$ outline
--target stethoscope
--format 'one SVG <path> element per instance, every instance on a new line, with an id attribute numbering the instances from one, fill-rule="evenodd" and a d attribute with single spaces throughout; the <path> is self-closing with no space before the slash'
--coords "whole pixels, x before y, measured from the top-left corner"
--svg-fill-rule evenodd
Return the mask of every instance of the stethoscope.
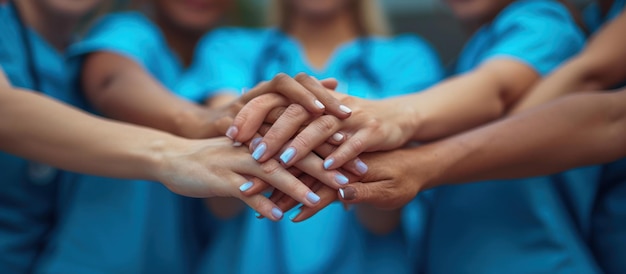
<path id="1" fill-rule="evenodd" d="M 278 62 L 280 68 L 286 67 L 288 60 L 286 54 L 281 49 L 282 42 L 287 38 L 285 33 L 276 29 L 271 31 L 272 32 L 268 37 L 264 47 L 259 56 L 255 65 L 254 84 L 267 80 L 265 76 L 268 65 L 274 60 Z M 366 80 L 367 84 L 373 88 L 373 90 L 380 90 L 382 85 L 380 80 L 368 65 L 366 61 L 372 52 L 372 48 L 371 44 L 367 38 L 359 38 L 357 41 L 360 53 L 358 57 L 353 59 L 344 69 L 344 75 L 349 79 L 359 79 L 359 77 Z"/>
<path id="2" fill-rule="evenodd" d="M 17 21 L 20 34 L 20 38 L 25 50 L 28 63 L 27 65 L 29 74 L 32 81 L 32 86 L 34 91 L 41 92 L 41 78 L 37 71 L 33 45 L 28 33 L 28 31 L 24 20 L 17 6 L 13 0 L 9 0 L 9 5 L 15 14 Z M 37 185 L 47 185 L 53 182 L 58 177 L 60 172 L 57 169 L 47 165 L 31 161 L 29 161 L 27 168 L 27 176 L 30 182 Z"/>

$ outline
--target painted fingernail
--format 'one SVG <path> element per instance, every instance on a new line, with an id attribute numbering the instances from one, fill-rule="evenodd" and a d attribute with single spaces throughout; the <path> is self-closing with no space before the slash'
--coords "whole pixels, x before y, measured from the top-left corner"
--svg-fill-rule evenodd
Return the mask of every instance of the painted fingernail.
<path id="1" fill-rule="evenodd" d="M 250 189 L 254 184 L 251 182 L 247 182 L 243 184 L 239 187 L 239 188 L 241 192 L 244 192 Z"/>
<path id="2" fill-rule="evenodd" d="M 267 148 L 266 144 L 264 143 L 260 143 L 256 148 L 253 153 L 252 156 L 254 159 L 258 161 L 263 155 L 265 152 Z"/>
<path id="3" fill-rule="evenodd" d="M 320 101 L 319 100 L 315 100 L 314 103 L 319 109 L 325 109 L 325 105 Z"/>
<path id="4" fill-rule="evenodd" d="M 271 212 L 273 216 L 274 217 L 278 220 L 280 220 L 283 216 L 283 212 L 278 208 L 273 208 Z"/>
<path id="5" fill-rule="evenodd" d="M 320 197 L 316 194 L 312 192 L 308 192 L 306 196 L 306 199 L 310 202 L 314 204 L 318 203 L 320 201 Z"/>
<path id="6" fill-rule="evenodd" d="M 347 184 L 349 181 L 349 179 L 345 176 L 342 174 L 339 173 L 335 175 L 335 179 L 338 184 L 343 185 Z"/>
<path id="7" fill-rule="evenodd" d="M 238 132 L 238 131 L 237 127 L 233 126 L 230 126 L 227 131 L 226 134 L 227 137 L 234 140 Z"/>
<path id="8" fill-rule="evenodd" d="M 326 159 L 323 164 L 324 169 L 329 169 L 330 166 L 334 163 L 334 159 L 332 158 L 328 158 L 330 159 Z"/>
<path id="9" fill-rule="evenodd" d="M 339 108 L 342 112 L 347 113 L 348 113 L 348 114 L 352 112 L 352 110 L 348 107 L 344 105 L 340 105 Z"/>
<path id="10" fill-rule="evenodd" d="M 262 216 L 259 212 L 255 212 L 255 217 L 257 218 L 261 218 Z"/>
<path id="11" fill-rule="evenodd" d="M 345 194 L 343 188 L 340 188 L 339 191 L 339 193 L 342 199 L 345 199 Z"/>
<path id="12" fill-rule="evenodd" d="M 364 162 L 359 159 L 357 159 L 356 162 L 356 167 L 357 171 L 361 174 L 363 174 L 367 173 L 368 169 L 368 167 Z"/>
<path id="13" fill-rule="evenodd" d="M 242 145 L 242 143 L 240 142 L 235 142 L 231 145 L 234 147 L 238 147 Z"/>
<path id="14" fill-rule="evenodd" d="M 343 199 L 348 200 L 354 200 L 356 197 L 356 190 L 352 187 L 346 187 L 339 190 L 341 191 L 340 193 Z"/>
<path id="15" fill-rule="evenodd" d="M 343 140 L 344 136 L 342 133 L 335 133 L 334 135 L 333 133 L 332 139 L 337 142 L 339 142 Z"/>
<path id="16" fill-rule="evenodd" d="M 298 210 L 294 210 L 291 214 L 290 212 L 289 218 L 292 222 L 302 211 L 301 209 L 296 209 Z"/>
<path id="17" fill-rule="evenodd" d="M 287 164 L 295 155 L 296 151 L 296 149 L 292 147 L 289 147 L 281 154 L 280 159 L 283 163 Z"/>
<path id="18" fill-rule="evenodd" d="M 257 147 L 262 140 L 262 137 L 256 137 L 258 138 L 254 138 L 251 142 L 251 148 L 254 149 Z"/>

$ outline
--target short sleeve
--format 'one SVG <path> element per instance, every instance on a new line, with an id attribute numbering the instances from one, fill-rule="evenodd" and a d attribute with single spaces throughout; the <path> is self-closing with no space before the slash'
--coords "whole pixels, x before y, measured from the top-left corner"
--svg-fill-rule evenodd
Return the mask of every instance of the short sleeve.
<path id="1" fill-rule="evenodd" d="M 510 5 L 496 18 L 491 29 L 493 33 L 495 43 L 486 54 L 484 60 L 499 57 L 506 57 L 513 58 L 525 63 L 542 75 L 546 75 L 566 60 L 578 53 L 584 46 L 585 38 L 583 33 L 576 24 L 565 7 L 555 1 L 547 1 L 528 0 L 524 1 L 518 1 Z"/>
<path id="2" fill-rule="evenodd" d="M 393 39 L 388 43 L 378 48 L 374 54 L 376 59 L 380 60 L 381 64 L 374 66 L 377 74 L 381 77 L 382 85 L 385 91 L 384 97 L 395 96 L 411 93 L 423 90 L 435 84 L 443 79 L 444 71 L 437 53 L 427 42 L 413 35 L 402 35 Z"/>
<path id="3" fill-rule="evenodd" d="M 101 51 L 106 51 L 116 53 L 128 58 L 145 67 L 150 67 L 149 62 L 155 58 L 159 58 L 157 47 L 163 42 L 158 30 L 145 16 L 140 13 L 134 12 L 126 12 L 105 16 L 94 25 L 82 41 L 73 45 L 68 52 L 70 57 L 80 57 L 90 53 Z"/>
<path id="4" fill-rule="evenodd" d="M 235 94 L 240 94 L 243 89 L 247 89 L 254 86 L 253 80 L 255 71 L 254 66 L 257 60 L 264 31 L 232 28 L 223 28 L 225 29 L 216 30 L 202 39 L 198 47 L 197 54 L 193 64 L 188 74 L 190 81 L 186 81 L 184 89 L 191 93 L 200 94 L 206 99 L 220 93 Z"/>

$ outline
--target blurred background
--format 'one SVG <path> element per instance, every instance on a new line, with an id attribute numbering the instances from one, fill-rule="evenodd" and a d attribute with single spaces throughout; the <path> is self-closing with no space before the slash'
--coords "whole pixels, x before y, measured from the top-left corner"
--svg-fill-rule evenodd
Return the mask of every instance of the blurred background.
<path id="1" fill-rule="evenodd" d="M 391 22 L 395 33 L 415 33 L 426 39 L 438 52 L 445 65 L 453 61 L 460 50 L 467 37 L 462 30 L 461 26 L 452 17 L 448 12 L 442 0 L 379 0 L 383 9 L 385 9 Z M 237 12 L 241 17 L 236 20 L 240 25 L 251 27 L 259 27 L 264 26 L 264 20 L 265 8 L 268 6 L 269 0 L 237 0 L 239 11 Z M 593 0 L 567 0 L 571 3 L 577 6 L 581 10 Z M 130 0 L 116 0 L 118 6 Z"/>

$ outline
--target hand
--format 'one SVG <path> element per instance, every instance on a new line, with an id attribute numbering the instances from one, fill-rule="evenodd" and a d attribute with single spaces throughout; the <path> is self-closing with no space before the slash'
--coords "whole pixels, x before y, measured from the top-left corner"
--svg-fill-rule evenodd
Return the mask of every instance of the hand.
<path id="1" fill-rule="evenodd" d="M 234 141 L 243 143 L 250 140 L 258 130 L 264 120 L 271 110 L 280 109 L 287 106 L 292 103 L 300 105 L 309 113 L 314 116 L 318 116 L 324 113 L 328 113 L 340 119 L 344 119 L 350 116 L 351 110 L 340 102 L 328 89 L 334 89 L 337 85 L 337 81 L 333 79 L 322 80 L 321 82 L 305 74 L 300 73 L 294 79 L 284 74 L 277 75 L 274 79 L 269 82 L 260 83 L 258 86 L 241 96 L 240 102 L 253 105 L 252 109 L 257 110 L 254 112 L 250 111 L 246 112 L 242 115 L 237 115 L 232 125 L 225 134 Z M 257 128 L 253 128 L 246 126 L 246 131 L 241 131 L 242 127 L 250 121 L 248 120 L 253 120 Z"/>
<path id="2" fill-rule="evenodd" d="M 262 180 L 283 191 L 305 205 L 312 206 L 319 202 L 319 198 L 311 190 L 274 160 L 260 164 L 253 160 L 245 147 L 233 147 L 230 140 L 223 138 L 218 138 L 207 140 L 182 140 L 171 147 L 163 149 L 162 155 L 157 157 L 157 167 L 152 170 L 153 177 L 174 192 L 182 195 L 194 197 L 234 197 L 240 199 L 261 214 L 273 220 L 281 220 L 283 213 L 275 204 L 261 194 L 257 194 L 247 197 L 243 195 L 241 190 L 251 182 Z M 326 177 L 333 177 L 334 173 L 329 172 Z M 246 178 L 259 178 L 250 180 Z"/>
<path id="3" fill-rule="evenodd" d="M 353 162 L 361 175 L 367 171 L 367 165 L 355 158 L 362 152 L 370 152 L 394 149 L 402 146 L 409 141 L 416 127 L 415 117 L 412 107 L 406 104 L 399 98 L 380 101 L 371 101 L 344 96 L 342 100 L 355 108 L 350 119 L 340 120 L 331 115 L 323 115 L 309 123 L 312 116 L 301 107 L 295 104 L 290 105 L 275 122 L 261 141 L 263 145 L 263 151 L 255 151 L 256 159 L 262 162 L 272 157 L 292 138 L 291 144 L 280 157 L 281 161 L 288 166 L 297 162 L 315 148 L 326 142 L 340 146 L 324 160 L 324 168 L 331 170 Z M 249 117 L 256 113 L 267 112 L 272 104 L 264 100 L 269 99 L 260 97 L 243 107 L 238 116 Z M 263 121 L 259 118 L 246 120 L 241 127 L 241 133 L 259 129 Z M 305 128 L 301 129 L 302 125 L 308 123 Z"/>

